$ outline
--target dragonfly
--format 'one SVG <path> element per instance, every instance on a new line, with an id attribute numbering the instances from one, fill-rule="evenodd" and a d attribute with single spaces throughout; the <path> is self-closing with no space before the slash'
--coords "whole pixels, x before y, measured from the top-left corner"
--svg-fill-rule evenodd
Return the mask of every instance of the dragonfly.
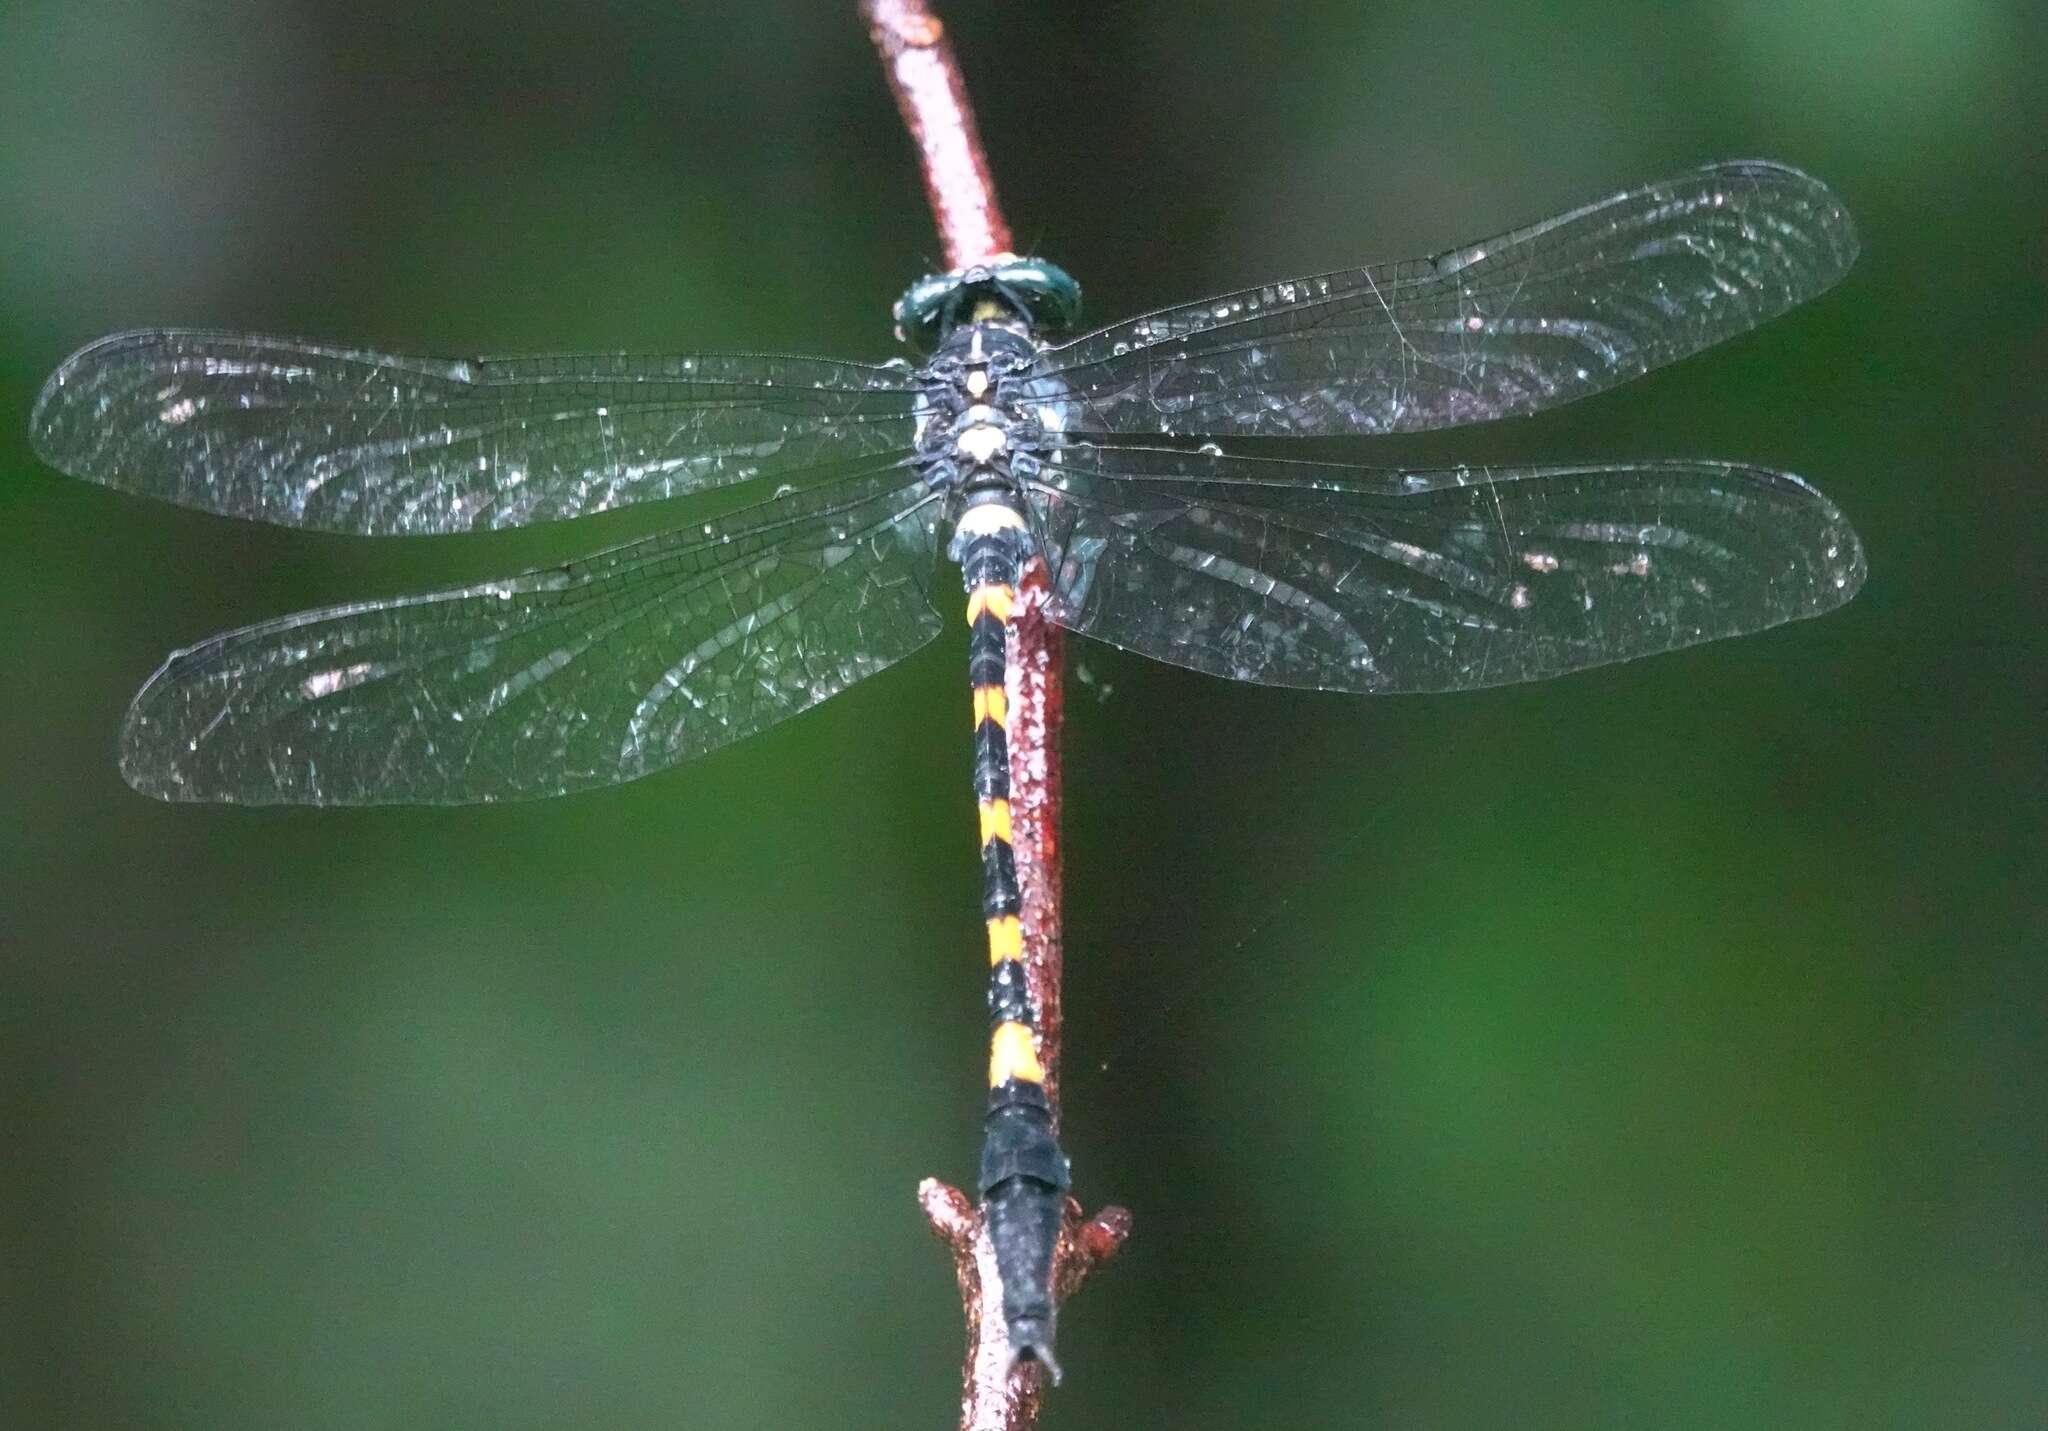
<path id="1" fill-rule="evenodd" d="M 1820 615 L 1851 599 L 1866 573 L 1860 539 L 1831 501 L 1795 475 L 1736 462 L 1675 460 L 1406 470 L 1231 453 L 1214 440 L 1401 434 L 1530 414 L 1597 393 L 1751 329 L 1836 284 L 1858 253 L 1851 217 L 1824 183 L 1775 162 L 1718 162 L 1430 257 L 1263 284 L 1079 334 L 1080 287 L 1053 262 L 1009 255 L 918 281 L 893 309 L 908 355 L 881 364 L 749 354 L 434 359 L 212 330 L 135 330 L 93 342 L 60 365 L 35 403 L 32 442 L 49 465 L 103 485 L 231 517 L 364 536 L 449 535 L 550 522 L 727 487 L 774 488 L 749 506 L 498 581 L 302 612 L 231 631 L 172 654 L 135 697 L 119 737 L 121 771 L 140 792 L 167 800 L 336 805 L 485 802 L 557 795 L 642 778 L 784 720 L 912 654 L 942 631 L 933 589 L 941 553 L 960 566 L 966 594 L 991 1035 L 981 1180 L 1013 1357 L 1055 1367 L 1052 1257 L 1071 1168 L 1054 1135 L 1021 953 L 1004 695 L 1022 569 L 1044 562 L 1047 617 L 1069 630 L 1188 669 L 1265 685 L 1372 694 L 1461 691 L 1541 679 Z"/>

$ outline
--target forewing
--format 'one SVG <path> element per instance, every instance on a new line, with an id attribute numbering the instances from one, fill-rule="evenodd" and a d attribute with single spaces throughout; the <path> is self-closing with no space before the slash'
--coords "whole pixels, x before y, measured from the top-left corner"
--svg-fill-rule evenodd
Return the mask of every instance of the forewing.
<path id="1" fill-rule="evenodd" d="M 807 708 L 926 644 L 941 628 L 927 595 L 935 554 L 932 495 L 897 467 L 618 547 L 583 560 L 454 591 L 305 612 L 220 636 L 172 656 L 136 697 L 122 732 L 122 771 L 139 791 L 169 800 L 336 805 L 473 802 L 546 796 L 635 779 L 754 732 Z"/>
<path id="2" fill-rule="evenodd" d="M 1425 260 L 1357 269 L 1264 286 L 1153 314 L 1087 335 L 1047 353 L 1030 395 L 1060 408 L 1066 431 L 1186 435 L 1323 435 L 1424 430 L 1528 413 L 1590 395 L 1741 333 L 1829 288 L 1844 275 L 1858 251 L 1854 227 L 1837 197 L 1821 182 L 1787 166 L 1747 161 L 1721 164 L 1620 194 L 1561 216 Z"/>
<path id="3" fill-rule="evenodd" d="M 1532 680 L 1756 630 L 1830 610 L 1852 597 L 1865 574 L 1861 546 L 1846 520 L 1820 493 L 1792 475 L 1727 463 L 1667 461 L 1620 466 L 1481 468 L 1404 472 L 1143 449 L 1070 448 L 1044 470 L 1029 499 L 1053 575 L 1053 617 L 1074 630 L 1176 665 L 1261 684 L 1374 693 L 1464 690 Z"/>
<path id="4" fill-rule="evenodd" d="M 112 335 L 73 354 L 44 385 L 31 418 L 31 441 L 44 461 L 76 477 L 220 514 L 293 526 L 369 535 L 453 533 L 561 519 L 850 458 L 907 449 L 913 437 L 906 371 L 819 359 L 737 355 L 670 357 L 594 355 L 452 361 L 391 355 L 276 338 L 187 330 L 149 330 Z"/>

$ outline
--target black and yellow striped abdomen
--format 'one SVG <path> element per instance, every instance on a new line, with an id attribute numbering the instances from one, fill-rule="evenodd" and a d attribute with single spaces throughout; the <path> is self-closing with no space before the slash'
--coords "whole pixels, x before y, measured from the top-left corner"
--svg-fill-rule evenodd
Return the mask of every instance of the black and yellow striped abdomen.
<path id="1" fill-rule="evenodd" d="M 992 1027 L 989 1078 L 992 1089 L 1015 1077 L 1041 1085 L 1045 1079 L 1035 1051 L 1035 1016 L 1022 963 L 1021 906 L 1011 829 L 1005 672 L 1016 588 L 1010 580 L 975 580 L 1004 574 L 993 568 L 1015 562 L 999 552 L 969 572 L 969 662 L 974 718 L 974 788 L 979 812 L 984 916 L 987 926 L 991 970 L 989 994 Z M 992 537 L 991 545 L 1008 545 Z M 968 562 L 977 555 L 970 547 Z"/>
<path id="2" fill-rule="evenodd" d="M 1020 893 L 1012 841 L 1006 679 L 1018 573 L 1026 538 L 1021 516 L 1004 505 L 975 508 L 961 522 L 959 555 L 968 596 L 969 666 L 974 718 L 973 783 L 979 811 L 983 897 L 989 952 L 989 1085 L 980 1188 L 1003 1287 L 1004 1310 L 1013 1355 L 1051 1363 L 1053 1334 L 1052 1263 L 1069 1176 L 1066 1159 L 1057 1144 L 1037 1044 L 1037 1013 L 1023 960 Z"/>

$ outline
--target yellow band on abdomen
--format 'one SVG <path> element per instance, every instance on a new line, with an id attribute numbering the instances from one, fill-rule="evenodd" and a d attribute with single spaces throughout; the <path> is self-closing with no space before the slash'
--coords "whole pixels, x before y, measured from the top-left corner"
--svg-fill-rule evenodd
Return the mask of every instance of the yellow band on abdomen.
<path id="1" fill-rule="evenodd" d="M 992 1034 L 989 1067 L 989 1087 L 996 1087 L 1012 1079 L 1039 1084 L 1044 1084 L 1044 1072 L 1037 1055 L 1033 1033 L 1028 1025 L 1012 1021 L 997 1025 Z"/>
<path id="2" fill-rule="evenodd" d="M 1015 596 L 1014 589 L 1006 584 L 992 584 L 975 588 L 969 595 L 966 614 L 968 623 L 972 624 L 984 613 L 994 616 L 999 621 L 1007 625 L 1011 619 Z"/>
<path id="3" fill-rule="evenodd" d="M 975 687 L 972 692 L 974 724 L 978 726 L 985 720 L 993 723 L 1000 728 L 1007 728 L 1007 698 L 1005 690 L 1002 686 Z"/>
<path id="4" fill-rule="evenodd" d="M 995 799 L 978 802 L 980 820 L 981 842 L 985 847 L 992 840 L 999 838 L 1006 843 L 1012 843 L 1012 831 L 1010 805 L 1008 799 Z"/>
<path id="5" fill-rule="evenodd" d="M 988 919 L 987 926 L 991 965 L 1007 960 L 1020 960 L 1022 956 L 1021 925 L 1018 915 L 1010 914 Z"/>

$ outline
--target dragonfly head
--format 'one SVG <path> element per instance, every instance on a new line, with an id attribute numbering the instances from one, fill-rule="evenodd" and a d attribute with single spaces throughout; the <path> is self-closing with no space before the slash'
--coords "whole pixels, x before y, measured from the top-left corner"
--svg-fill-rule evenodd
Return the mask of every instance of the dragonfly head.
<path id="1" fill-rule="evenodd" d="M 898 338 L 921 351 L 933 351 L 950 331 L 970 321 L 993 321 L 1015 324 L 1039 337 L 1057 336 L 1071 329 L 1080 316 L 1081 292 L 1078 283 L 1061 268 L 1044 260 L 1003 255 L 990 262 L 920 279 L 899 299 L 893 310 Z"/>

